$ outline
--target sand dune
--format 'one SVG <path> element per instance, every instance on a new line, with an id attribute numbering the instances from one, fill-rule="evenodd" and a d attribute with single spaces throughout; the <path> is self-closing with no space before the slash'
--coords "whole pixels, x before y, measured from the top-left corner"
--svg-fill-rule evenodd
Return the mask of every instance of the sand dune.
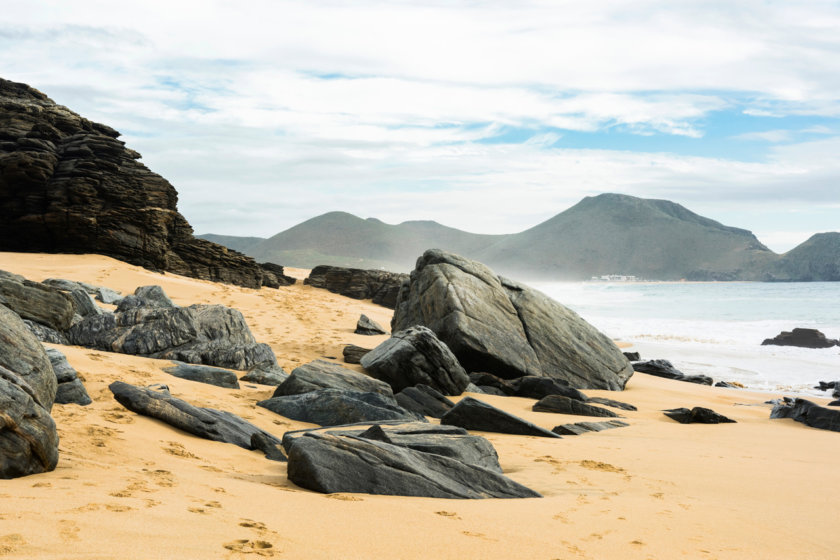
<path id="1" fill-rule="evenodd" d="M 630 427 L 558 440 L 483 433 L 497 448 L 505 474 L 545 495 L 544 499 L 467 501 L 346 494 L 323 495 L 298 488 L 286 479 L 286 466 L 235 446 L 202 440 L 126 410 L 114 400 L 106 386 L 116 379 L 139 385 L 166 383 L 175 396 L 197 405 L 228 410 L 279 436 L 287 430 L 308 427 L 253 406 L 272 393 L 272 388 L 247 384 L 236 391 L 178 379 L 160 370 L 170 362 L 57 345 L 80 374 L 94 402 L 91 406 L 56 405 L 52 411 L 60 432 L 60 462 L 55 472 L 0 482 L 0 557 L 5 558 L 343 558 L 528 558 L 833 558 L 840 553 L 835 511 L 840 495 L 835 479 L 840 451 L 840 434 L 812 429 L 788 420 L 769 420 L 770 407 L 762 402 L 777 395 L 704 387 L 636 374 L 623 393 L 587 391 L 634 404 L 640 411 L 625 413 Z M 139 285 L 160 284 L 177 304 L 220 303 L 242 310 L 258 341 L 270 344 L 286 370 L 319 357 L 341 357 L 341 348 L 348 343 L 371 347 L 385 339 L 352 334 L 361 312 L 387 326 L 392 312 L 369 302 L 352 300 L 299 284 L 290 288 L 254 290 L 159 274 L 96 255 L 41 255 L 0 253 L 0 268 L 37 280 L 54 277 L 88 281 L 130 293 Z M 587 418 L 530 412 L 533 400 L 480 395 L 482 399 L 547 428 Z M 707 406 L 738 421 L 737 425 L 681 425 L 661 415 L 662 408 Z"/>

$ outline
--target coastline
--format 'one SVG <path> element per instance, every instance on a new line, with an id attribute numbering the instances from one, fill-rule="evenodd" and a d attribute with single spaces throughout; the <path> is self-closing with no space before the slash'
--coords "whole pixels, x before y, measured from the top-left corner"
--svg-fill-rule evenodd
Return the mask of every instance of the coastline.
<path id="1" fill-rule="evenodd" d="M 623 413 L 630 427 L 556 440 L 484 433 L 497 449 L 505 474 L 545 495 L 542 499 L 504 500 L 445 500 L 352 494 L 323 495 L 298 488 L 286 479 L 286 466 L 235 446 L 202 440 L 126 410 L 115 401 L 106 386 L 116 379 L 139 385 L 166 383 L 174 395 L 194 404 L 230 411 L 277 435 L 312 425 L 288 420 L 253 405 L 272 394 L 274 388 L 246 384 L 238 391 L 182 380 L 160 371 L 168 362 L 74 347 L 49 345 L 60 349 L 80 374 L 94 402 L 91 406 L 55 405 L 53 412 L 61 438 L 59 467 L 53 472 L 0 482 L 0 558 L 280 557 L 285 558 L 658 558 L 833 557 L 840 545 L 833 518 L 840 492 L 832 483 L 840 455 L 837 433 L 816 430 L 789 420 L 769 420 L 770 406 L 763 403 L 779 394 L 698 386 L 635 373 L 624 392 L 585 391 L 637 405 L 639 411 Z M 299 283 L 289 288 L 256 290 L 157 273 L 97 255 L 51 255 L 0 253 L 0 268 L 37 281 L 52 277 L 86 281 L 131 293 L 139 285 L 159 284 L 176 304 L 219 303 L 240 309 L 258 341 L 269 343 L 286 371 L 317 358 L 339 357 L 345 343 L 371 347 L 387 339 L 353 334 L 356 320 L 362 313 L 387 326 L 393 312 L 368 301 L 356 301 Z M 530 399 L 474 395 L 545 428 L 590 418 L 532 412 Z M 663 416 L 662 408 L 705 406 L 736 420 L 737 424 L 682 425 Z M 305 278 L 305 270 L 286 269 L 289 275 Z M 823 406 L 831 399 L 812 398 Z"/>

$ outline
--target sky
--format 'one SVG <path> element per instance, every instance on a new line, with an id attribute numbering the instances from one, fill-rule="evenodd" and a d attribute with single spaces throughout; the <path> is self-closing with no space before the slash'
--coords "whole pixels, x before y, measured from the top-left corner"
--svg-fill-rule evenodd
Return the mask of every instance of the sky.
<path id="1" fill-rule="evenodd" d="M 840 229 L 840 1 L 598 1 L 391 1 L 179 1 L 0 0 L 0 77 L 30 84 L 83 116 L 116 128 L 149 168 L 167 178 L 179 191 L 179 209 L 199 233 L 268 237 L 314 216 L 337 209 L 391 223 L 427 219 L 476 233 L 511 233 L 527 229 L 565 210 L 584 197 L 607 192 L 670 200 L 727 225 L 749 229 L 773 251 L 785 252 L 818 232 Z"/>

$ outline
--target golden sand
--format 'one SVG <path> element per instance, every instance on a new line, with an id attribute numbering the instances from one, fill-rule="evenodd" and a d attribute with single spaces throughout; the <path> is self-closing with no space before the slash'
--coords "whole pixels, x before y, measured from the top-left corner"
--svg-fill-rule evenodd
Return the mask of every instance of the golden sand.
<path id="1" fill-rule="evenodd" d="M 194 404 L 233 412 L 274 434 L 307 426 L 253 406 L 271 395 L 273 388 L 246 384 L 238 391 L 178 379 L 161 371 L 169 362 L 57 345 L 80 374 L 94 402 L 91 406 L 56 405 L 52 411 L 60 433 L 60 461 L 55 472 L 0 482 L 0 558 L 246 558 L 267 557 L 308 559 L 493 558 L 551 559 L 560 558 L 837 558 L 840 550 L 836 511 L 840 498 L 836 475 L 840 457 L 840 434 L 808 428 L 789 420 L 770 420 L 766 394 L 693 385 L 636 374 L 623 393 L 586 392 L 635 404 L 640 411 L 624 413 L 629 427 L 557 440 L 483 433 L 496 447 L 506 475 L 546 496 L 541 500 L 449 500 L 351 494 L 323 495 L 298 488 L 287 480 L 285 464 L 265 460 L 261 453 L 190 436 L 160 422 L 129 412 L 115 401 L 107 387 L 115 379 L 138 385 L 166 383 L 174 395 Z M 220 303 L 241 310 L 258 341 L 270 344 L 286 371 L 319 357 L 340 357 L 344 344 L 372 347 L 386 338 L 352 334 L 361 312 L 387 327 L 392 312 L 367 301 L 357 301 L 299 284 L 288 288 L 254 290 L 155 273 L 102 256 L 0 253 L 0 268 L 37 280 L 54 277 L 85 281 L 130 293 L 140 285 L 159 284 L 177 304 Z M 588 418 L 531 412 L 532 400 L 481 395 L 481 399 L 547 428 Z M 682 425 L 661 415 L 662 408 L 707 406 L 739 422 L 720 425 Z M 305 277 L 306 271 L 289 270 L 295 277 Z"/>

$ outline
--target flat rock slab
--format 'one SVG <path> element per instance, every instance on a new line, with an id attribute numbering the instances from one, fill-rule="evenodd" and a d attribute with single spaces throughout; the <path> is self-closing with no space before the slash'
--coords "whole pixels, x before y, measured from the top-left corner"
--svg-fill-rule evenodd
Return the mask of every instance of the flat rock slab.
<path id="1" fill-rule="evenodd" d="M 798 398 L 794 399 L 785 397 L 782 401 L 775 405 L 770 416 L 771 419 L 782 418 L 790 418 L 811 427 L 827 430 L 840 432 L 840 410 L 830 409 L 820 406 L 810 401 Z"/>
<path id="2" fill-rule="evenodd" d="M 455 425 L 470 430 L 474 430 L 521 435 L 526 435 L 558 438 L 558 435 L 481 401 L 470 397 L 465 397 L 459 402 L 441 418 L 441 424 Z"/>
<path id="3" fill-rule="evenodd" d="M 532 410 L 536 412 L 543 412 L 584 416 L 607 417 L 617 417 L 617 414 L 609 410 L 588 404 L 560 395 L 548 395 L 533 405 Z"/>
<path id="4" fill-rule="evenodd" d="M 662 411 L 665 415 L 683 424 L 698 423 L 707 424 L 730 423 L 735 423 L 736 421 L 722 415 L 710 409 L 702 407 L 695 407 L 691 409 L 685 408 L 679 408 Z"/>
<path id="5" fill-rule="evenodd" d="M 250 369 L 244 376 L 240 378 L 240 381 L 277 387 L 289 378 L 289 374 L 280 366 L 273 362 L 269 361 L 257 364 Z"/>
<path id="6" fill-rule="evenodd" d="M 396 393 L 406 388 L 420 384 L 425 384 L 446 395 L 460 395 L 470 382 L 468 375 L 455 356 L 445 344 L 441 342 L 432 330 L 422 326 L 414 326 L 395 333 L 388 339 L 368 353 L 361 360 L 362 367 L 373 376 L 388 383 Z"/>
<path id="7" fill-rule="evenodd" d="M 196 407 L 180 399 L 173 397 L 167 392 L 138 387 L 117 381 L 111 384 L 109 388 L 118 402 L 131 411 L 160 420 L 176 428 L 205 439 L 233 444 L 248 450 L 260 449 L 265 452 L 265 442 L 278 449 L 282 441 L 232 413 L 213 409 Z M 254 443 L 254 434 L 260 434 Z"/>
<path id="8" fill-rule="evenodd" d="M 6 273 L 0 275 L 0 305 L 4 305 L 19 315 L 22 319 L 28 319 L 47 326 L 58 331 L 64 331 L 71 326 L 74 315 L 74 307 L 73 302 L 69 295 L 55 288 L 39 283 L 27 280 L 22 277 Z"/>
<path id="9" fill-rule="evenodd" d="M 293 369 L 288 379 L 278 386 L 273 395 L 274 397 L 301 394 L 321 389 L 329 388 L 352 391 L 377 393 L 389 397 L 394 397 L 391 387 L 385 382 L 365 374 L 354 371 L 335 363 L 322 360 L 316 360 Z"/>
<path id="10" fill-rule="evenodd" d="M 368 336 L 383 335 L 387 334 L 383 327 L 365 315 L 363 313 L 357 323 L 354 333 Z"/>
<path id="11" fill-rule="evenodd" d="M 275 397 L 256 403 L 260 406 L 280 415 L 297 421 L 315 423 L 323 426 L 347 424 L 361 422 L 372 422 L 393 420 L 412 421 L 426 421 L 423 416 L 400 407 L 392 397 L 387 397 L 378 393 L 351 391 L 335 389 L 321 389 L 301 394 Z"/>
<path id="12" fill-rule="evenodd" d="M 360 364 L 362 357 L 372 350 L 370 349 L 351 344 L 344 347 L 342 352 L 345 363 L 352 364 Z"/>
<path id="13" fill-rule="evenodd" d="M 515 380 L 510 383 L 515 387 L 515 396 L 536 399 L 541 399 L 550 395 L 559 395 L 580 401 L 587 401 L 586 395 L 571 386 L 563 380 L 546 377 L 526 376 Z"/>
<path id="14" fill-rule="evenodd" d="M 606 430 L 630 426 L 627 423 L 619 420 L 613 420 L 601 422 L 581 422 L 570 424 L 559 425 L 552 429 L 552 432 L 562 435 L 581 435 L 590 432 L 598 432 Z"/>
<path id="15" fill-rule="evenodd" d="M 631 404 L 622 402 L 607 398 L 601 397 L 588 397 L 585 402 L 589 404 L 599 404 L 628 411 L 638 411 L 637 407 Z"/>
<path id="16" fill-rule="evenodd" d="M 176 377 L 188 380 L 212 385 L 225 388 L 240 389 L 236 372 L 215 367 L 182 363 L 176 361 L 172 367 L 163 368 L 164 371 Z"/>
<path id="17" fill-rule="evenodd" d="M 420 384 L 414 387 L 408 387 L 394 396 L 397 403 L 404 408 L 422 415 L 436 418 L 440 418 L 454 406 L 454 403 L 439 392 L 427 385 Z"/>
<path id="18" fill-rule="evenodd" d="M 309 432 L 294 440 L 289 451 L 288 478 L 294 483 L 304 488 L 324 493 L 347 492 L 389 495 L 463 499 L 541 497 L 537 493 L 496 472 L 447 457 L 376 440 Z"/>
<path id="19" fill-rule="evenodd" d="M 670 361 L 662 359 L 657 359 L 644 362 L 637 362 L 632 365 L 633 369 L 637 372 L 641 372 L 663 378 L 710 386 L 714 383 L 712 378 L 704 375 L 688 375 L 675 368 Z"/>

